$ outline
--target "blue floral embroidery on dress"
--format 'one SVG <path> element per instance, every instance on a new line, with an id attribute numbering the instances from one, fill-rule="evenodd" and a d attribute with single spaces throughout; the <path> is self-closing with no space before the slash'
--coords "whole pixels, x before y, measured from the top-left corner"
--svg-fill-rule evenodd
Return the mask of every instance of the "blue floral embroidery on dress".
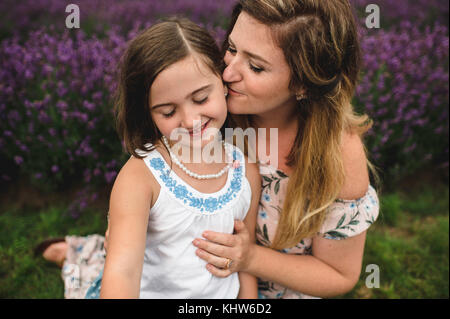
<path id="1" fill-rule="evenodd" d="M 204 207 L 205 207 L 207 211 L 215 211 L 217 208 L 219 203 L 217 199 L 216 198 L 212 198 L 210 197 L 204 201 Z"/>
<path id="2" fill-rule="evenodd" d="M 160 170 L 164 168 L 164 164 L 163 160 L 162 160 L 158 158 L 154 158 L 150 160 L 150 162 L 151 166 L 158 170 Z"/>
<path id="3" fill-rule="evenodd" d="M 196 197 L 190 192 L 186 186 L 178 184 L 176 180 L 170 176 L 170 170 L 165 170 L 166 164 L 161 158 L 154 158 L 149 161 L 151 167 L 152 167 L 161 173 L 160 178 L 171 193 L 175 194 L 175 197 L 183 201 L 183 202 L 191 207 L 198 209 L 202 212 L 213 212 L 221 208 L 237 196 L 237 192 L 242 188 L 242 176 L 243 172 L 242 165 L 237 168 L 234 168 L 232 179 L 226 193 L 216 197 L 211 196 L 205 199 Z M 233 154 L 233 160 L 241 160 L 242 157 L 234 149 Z"/>
<path id="4" fill-rule="evenodd" d="M 188 193 L 188 191 L 186 187 L 182 185 L 176 185 L 173 192 L 177 198 L 184 199 Z"/>

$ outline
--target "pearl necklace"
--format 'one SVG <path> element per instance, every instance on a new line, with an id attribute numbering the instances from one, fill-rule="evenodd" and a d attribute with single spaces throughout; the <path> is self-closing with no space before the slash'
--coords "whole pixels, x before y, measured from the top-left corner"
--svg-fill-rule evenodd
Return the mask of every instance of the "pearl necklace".
<path id="1" fill-rule="evenodd" d="M 232 165 L 233 164 L 229 164 L 216 174 L 211 174 L 201 175 L 191 171 L 186 167 L 184 165 L 178 158 L 171 150 L 170 146 L 166 137 L 162 135 L 162 141 L 169 151 L 170 156 L 174 163 L 178 166 L 188 175 L 194 178 L 202 180 L 207 179 L 213 179 L 221 177 Z M 231 155 L 229 153 L 229 146 L 225 143 L 224 139 L 222 142 L 224 146 L 227 159 L 231 159 Z"/>

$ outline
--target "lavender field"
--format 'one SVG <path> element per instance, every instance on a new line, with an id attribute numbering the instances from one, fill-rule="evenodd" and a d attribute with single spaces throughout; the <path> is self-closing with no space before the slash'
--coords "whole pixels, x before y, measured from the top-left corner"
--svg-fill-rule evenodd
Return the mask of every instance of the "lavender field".
<path id="1" fill-rule="evenodd" d="M 142 29 L 169 15 L 186 16 L 209 29 L 220 44 L 223 40 L 234 0 L 79 0 L 75 2 L 58 0 L 1 0 L 0 5 L 1 18 L 0 23 L 0 188 L 11 189 L 20 180 L 46 194 L 83 189 L 68 208 L 71 218 L 85 218 L 81 213 L 98 197 L 97 190 L 111 186 L 121 166 L 128 157 L 123 151 L 113 125 L 112 98 L 116 83 L 117 64 L 128 41 Z M 445 0 L 351 0 L 359 19 L 361 43 L 364 55 L 364 65 L 354 104 L 357 112 L 369 114 L 374 124 L 365 141 L 371 160 L 380 170 L 384 188 L 395 190 L 398 184 L 424 169 L 433 169 L 445 178 L 448 191 L 449 139 L 449 3 Z M 397 226 L 401 209 L 408 206 L 408 211 L 422 211 L 434 203 L 433 196 L 423 199 L 427 204 L 418 209 L 392 195 L 384 200 L 386 212 L 391 212 L 389 226 Z M 365 24 L 366 6 L 371 3 L 379 5 L 381 12 L 381 29 L 368 29 Z M 65 23 L 67 15 L 65 7 L 74 2 L 80 7 L 80 29 L 67 29 Z M 447 208 L 446 216 L 438 220 L 438 231 L 427 227 L 427 234 L 448 234 L 448 202 L 437 206 Z M 384 248 L 369 241 L 369 258 L 383 258 L 386 249 L 400 244 L 394 240 Z M 56 209 L 40 219 L 45 225 L 54 225 L 46 217 L 56 221 L 63 212 Z M 415 280 L 405 279 L 404 288 L 406 295 L 415 288 Z M 447 259 L 444 269 L 448 299 L 448 243 L 447 239 Z M 89 227 L 76 229 L 80 233 L 98 230 L 89 223 Z M 1 260 L 9 260 L 12 252 L 4 253 L 0 250 Z M 390 285 L 380 296 L 393 297 Z M 0 280 L 3 270 L 13 266 L 0 263 Z M 54 235 L 63 235 L 71 228 L 65 228 Z M 20 238 L 16 240 L 19 247 L 27 245 Z M 418 296 L 436 296 L 425 291 Z M 381 242 L 384 235 L 378 234 L 376 238 Z M 35 297 L 32 291 L 24 296 Z M 10 224 L 21 229 L 15 221 Z M 436 282 L 443 282 L 438 275 Z M 351 297 L 362 297 L 357 293 Z M 0 235 L 0 249 L 3 242 Z"/>
<path id="2" fill-rule="evenodd" d="M 23 1 L 19 2 L 6 0 L 0 4 L 0 11 L 6 13 L 0 22 L 0 153 L 5 163 L 0 172 L 3 183 L 11 181 L 16 174 L 28 177 L 32 183 L 53 189 L 75 179 L 90 183 L 111 183 L 123 161 L 121 146 L 112 127 L 112 95 L 114 91 L 116 66 L 127 41 L 143 28 L 168 15 L 186 15 L 211 30 L 219 42 L 223 41 L 224 29 L 234 1 L 195 0 L 145 1 L 79 1 L 81 29 L 69 29 L 65 28 L 65 7 L 68 3 L 56 0 Z M 369 30 L 364 25 L 365 13 L 364 9 L 370 1 L 354 0 L 355 7 L 360 14 L 362 47 L 364 51 L 364 69 L 354 102 L 358 111 L 368 113 L 374 121 L 374 126 L 368 137 L 367 146 L 374 162 L 389 178 L 398 178 L 426 165 L 448 166 L 448 49 L 448 2 L 439 0 L 429 1 L 377 1 L 381 9 L 382 28 Z"/>

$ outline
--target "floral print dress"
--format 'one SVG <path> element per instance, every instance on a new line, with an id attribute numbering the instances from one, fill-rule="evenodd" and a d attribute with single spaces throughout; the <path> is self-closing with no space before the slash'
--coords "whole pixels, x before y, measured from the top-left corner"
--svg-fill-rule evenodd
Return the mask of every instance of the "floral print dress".
<path id="1" fill-rule="evenodd" d="M 89 288 L 102 271 L 105 263 L 106 253 L 104 246 L 104 242 L 105 238 L 100 235 L 95 234 L 87 236 L 66 236 L 65 240 L 67 244 L 67 249 L 66 258 L 63 265 L 61 275 L 64 282 L 64 299 L 81 299 L 85 298 L 86 293 Z"/>
<path id="2" fill-rule="evenodd" d="M 352 200 L 343 200 L 337 199 L 327 210 L 327 216 L 318 234 L 325 238 L 333 240 L 340 240 L 357 235 L 368 229 L 377 218 L 379 210 L 379 202 L 375 189 L 370 185 L 368 190 L 364 196 L 358 199 Z M 268 247 L 274 238 L 279 218 L 283 205 L 283 201 L 286 195 L 289 178 L 284 172 L 264 162 L 259 162 L 260 171 L 262 182 L 262 190 L 257 221 L 256 238 L 259 245 Z M 276 283 L 259 279 L 258 284 L 259 295 L 261 298 L 304 299 L 316 298 L 286 288 Z M 282 250 L 283 253 L 301 255 L 312 255 L 312 238 L 305 238 L 294 247 Z"/>

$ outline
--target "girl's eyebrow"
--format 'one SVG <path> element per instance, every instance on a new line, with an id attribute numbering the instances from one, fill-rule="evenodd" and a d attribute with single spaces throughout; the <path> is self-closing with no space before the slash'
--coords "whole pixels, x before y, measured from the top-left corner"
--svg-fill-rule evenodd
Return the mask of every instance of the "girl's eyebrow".
<path id="1" fill-rule="evenodd" d="M 270 66 L 271 64 L 263 58 L 260 56 L 255 54 L 248 51 L 241 51 L 245 54 L 250 57 L 254 59 L 259 60 L 264 63 Z M 234 43 L 229 36 L 228 40 L 230 44 L 234 47 L 236 47 Z"/>
<path id="2" fill-rule="evenodd" d="M 208 85 L 206 85 L 194 91 L 188 95 L 187 94 L 186 99 L 192 96 L 193 96 L 201 91 L 209 89 L 212 85 L 210 84 Z"/>
<path id="3" fill-rule="evenodd" d="M 213 86 L 210 84 L 208 85 L 206 85 L 194 91 L 186 96 L 186 100 L 187 99 L 192 96 L 193 96 L 198 93 L 204 90 L 210 89 Z M 152 106 L 151 109 L 154 110 L 160 107 L 168 106 L 172 106 L 174 104 L 172 103 L 162 103 L 164 104 L 160 104 Z"/>
<path id="4" fill-rule="evenodd" d="M 174 104 L 170 103 L 166 103 L 162 104 L 159 104 L 151 107 L 152 110 L 154 110 L 161 107 L 167 106 L 171 106 Z"/>

